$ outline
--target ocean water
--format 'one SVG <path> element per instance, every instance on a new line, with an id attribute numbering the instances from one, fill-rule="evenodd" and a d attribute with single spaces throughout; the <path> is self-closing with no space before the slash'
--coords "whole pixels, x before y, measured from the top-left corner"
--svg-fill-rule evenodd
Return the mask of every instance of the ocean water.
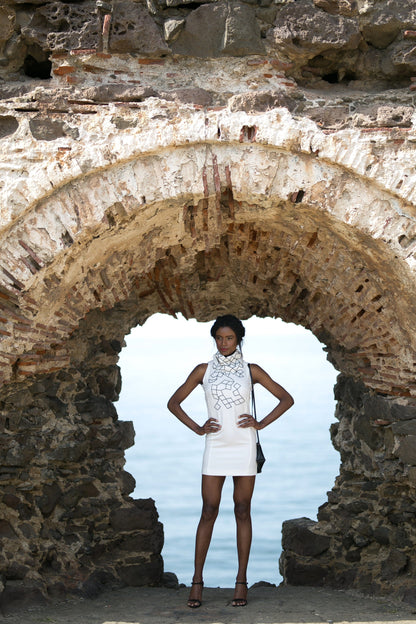
<path id="1" fill-rule="evenodd" d="M 327 361 L 322 344 L 309 332 L 292 324 L 285 324 L 278 319 L 252 319 L 245 321 L 246 333 L 243 349 L 245 360 L 259 364 L 295 397 L 295 405 L 277 421 L 259 433 L 267 461 L 261 474 L 257 476 L 252 506 L 253 540 L 248 573 L 249 585 L 262 580 L 277 584 L 281 582 L 278 564 L 281 548 L 281 527 L 284 520 L 306 516 L 315 520 L 318 507 L 327 500 L 326 492 L 332 488 L 339 469 L 339 455 L 332 446 L 329 434 L 330 424 L 335 421 L 333 391 L 337 373 Z M 162 554 L 166 571 L 175 573 L 180 581 L 189 585 L 193 570 L 194 539 L 201 508 L 200 490 L 201 468 L 204 439 L 196 435 L 176 419 L 165 407 L 169 398 L 197 363 L 210 360 L 216 348 L 209 334 L 210 323 L 200 323 L 155 314 L 141 327 L 135 328 L 127 338 L 120 360 L 123 383 L 121 395 L 116 407 L 121 420 L 132 420 L 136 431 L 134 447 L 126 451 L 126 470 L 136 478 L 135 498 L 153 498 L 164 526 L 165 542 Z M 232 496 L 232 478 L 227 478 L 224 486 L 220 511 L 215 527 L 204 573 L 206 586 L 232 587 L 234 583 L 237 564 Z M 201 424 L 206 420 L 205 402 L 202 388 L 197 388 L 183 404 L 185 411 Z M 262 417 L 272 409 L 276 400 L 257 384 L 255 388 L 258 417 Z"/>

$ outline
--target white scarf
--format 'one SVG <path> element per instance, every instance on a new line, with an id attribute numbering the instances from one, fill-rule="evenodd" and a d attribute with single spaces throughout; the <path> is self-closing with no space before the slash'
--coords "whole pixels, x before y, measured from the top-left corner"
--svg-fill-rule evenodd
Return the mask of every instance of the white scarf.
<path id="1" fill-rule="evenodd" d="M 238 377 L 244 377 L 244 371 L 243 360 L 242 353 L 238 347 L 235 352 L 228 356 L 225 356 L 218 352 L 214 355 L 212 373 L 210 381 L 215 381 L 220 376 L 232 374 Z"/>

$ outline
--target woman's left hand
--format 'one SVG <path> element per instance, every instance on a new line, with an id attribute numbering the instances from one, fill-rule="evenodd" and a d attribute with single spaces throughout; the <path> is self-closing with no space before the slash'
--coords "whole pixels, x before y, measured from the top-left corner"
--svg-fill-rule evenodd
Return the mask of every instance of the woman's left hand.
<path id="1" fill-rule="evenodd" d="M 243 428 L 247 428 L 252 427 L 255 429 L 260 429 L 258 421 L 251 415 L 249 414 L 243 414 L 239 416 L 237 423 L 238 426 Z"/>

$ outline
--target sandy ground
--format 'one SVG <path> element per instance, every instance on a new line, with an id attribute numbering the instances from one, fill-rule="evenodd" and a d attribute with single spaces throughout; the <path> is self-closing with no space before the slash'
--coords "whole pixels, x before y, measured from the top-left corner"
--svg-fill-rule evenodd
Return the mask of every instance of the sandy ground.
<path id="1" fill-rule="evenodd" d="M 162 588 L 127 588 L 103 594 L 94 599 L 72 598 L 63 603 L 34 608 L 9 616 L 0 616 L 0 620 L 6 624 L 169 624 L 173 623 L 242 624 L 306 624 L 325 623 L 334 624 L 351 623 L 386 624 L 391 623 L 416 624 L 416 608 L 386 599 L 365 597 L 355 592 L 306 587 L 272 586 L 251 587 L 248 597 L 249 601 L 247 607 L 237 608 L 231 606 L 233 590 L 220 588 L 204 588 L 203 603 L 199 609 L 189 609 L 186 604 L 189 588 L 172 589 Z"/>

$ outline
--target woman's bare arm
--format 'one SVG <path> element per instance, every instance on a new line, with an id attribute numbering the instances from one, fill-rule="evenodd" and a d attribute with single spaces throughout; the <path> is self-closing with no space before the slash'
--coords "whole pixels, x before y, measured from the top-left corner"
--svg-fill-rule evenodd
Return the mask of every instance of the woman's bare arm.
<path id="1" fill-rule="evenodd" d="M 253 427 L 258 430 L 262 429 L 276 420 L 294 404 L 294 399 L 285 389 L 271 378 L 261 367 L 256 364 L 250 364 L 253 383 L 259 383 L 278 399 L 279 399 L 279 402 L 269 414 L 257 422 L 252 415 L 243 414 L 239 420 L 239 426 L 244 427 Z"/>
<path id="2" fill-rule="evenodd" d="M 200 435 L 217 430 L 218 430 L 213 423 L 214 419 L 210 419 L 202 426 L 199 425 L 182 409 L 181 404 L 200 383 L 201 385 L 207 366 L 206 362 L 195 367 L 186 380 L 175 392 L 169 400 L 167 406 L 170 411 L 184 424 L 197 434 Z"/>

